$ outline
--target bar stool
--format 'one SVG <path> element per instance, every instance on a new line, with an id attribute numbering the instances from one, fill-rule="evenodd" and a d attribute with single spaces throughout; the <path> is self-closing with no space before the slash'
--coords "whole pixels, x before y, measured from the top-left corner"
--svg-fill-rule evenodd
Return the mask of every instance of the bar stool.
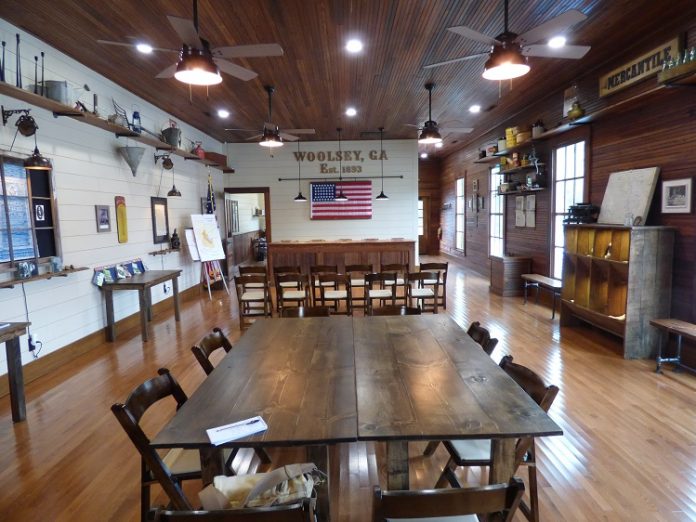
<path id="1" fill-rule="evenodd" d="M 448 262 L 443 263 L 422 263 L 419 268 L 420 271 L 428 271 L 432 272 L 437 271 L 439 276 L 439 284 L 441 291 L 439 306 L 446 310 L 446 290 L 448 266 Z"/>
<path id="2" fill-rule="evenodd" d="M 313 304 L 316 305 L 319 303 L 319 292 L 320 284 L 319 286 L 318 276 L 322 274 L 338 274 L 338 269 L 337 265 L 315 265 L 310 267 L 310 280 L 311 296 Z M 331 286 L 331 282 L 326 282 L 327 286 Z"/>
<path id="3" fill-rule="evenodd" d="M 339 301 L 345 301 L 346 305 L 346 315 L 352 315 L 351 281 L 350 276 L 343 274 L 320 274 L 318 278 L 320 294 L 320 305 L 324 307 L 326 302 L 333 302 L 334 306 L 334 311 L 338 313 Z"/>

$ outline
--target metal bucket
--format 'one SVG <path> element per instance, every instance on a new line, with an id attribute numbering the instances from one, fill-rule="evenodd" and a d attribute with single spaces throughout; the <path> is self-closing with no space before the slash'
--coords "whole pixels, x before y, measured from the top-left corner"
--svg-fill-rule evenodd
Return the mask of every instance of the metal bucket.
<path id="1" fill-rule="evenodd" d="M 44 95 L 48 98 L 63 104 L 66 105 L 70 105 L 71 103 L 69 96 L 69 89 L 67 81 L 62 81 L 48 80 L 44 82 Z"/>
<path id="2" fill-rule="evenodd" d="M 178 127 L 168 127 L 163 130 L 162 133 L 163 140 L 170 145 L 175 148 L 179 148 L 181 131 Z"/>

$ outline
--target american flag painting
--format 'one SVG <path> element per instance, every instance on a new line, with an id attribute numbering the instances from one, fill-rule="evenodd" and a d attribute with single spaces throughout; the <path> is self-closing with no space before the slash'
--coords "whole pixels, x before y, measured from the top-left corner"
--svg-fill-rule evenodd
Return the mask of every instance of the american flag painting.
<path id="1" fill-rule="evenodd" d="M 372 219 L 372 181 L 352 181 L 350 182 L 322 182 L 310 183 L 311 189 L 311 211 L 310 218 L 318 220 L 339 219 Z M 335 201 L 335 196 L 342 190 L 348 201 Z"/>

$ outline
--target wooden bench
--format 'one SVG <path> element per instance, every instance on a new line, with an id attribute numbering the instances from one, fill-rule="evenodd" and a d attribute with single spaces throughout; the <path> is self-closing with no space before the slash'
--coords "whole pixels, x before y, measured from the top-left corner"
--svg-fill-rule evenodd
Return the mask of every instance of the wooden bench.
<path id="1" fill-rule="evenodd" d="M 539 287 L 551 291 L 553 296 L 552 307 L 552 319 L 555 319 L 555 313 L 556 299 L 561 297 L 562 283 L 560 280 L 537 274 L 523 274 L 519 277 L 524 281 L 524 302 L 526 305 L 527 299 L 527 291 L 528 287 L 536 287 L 536 297 L 535 301 L 538 305 L 539 291 Z"/>
<path id="2" fill-rule="evenodd" d="M 666 332 L 668 338 L 670 333 L 677 336 L 677 351 L 675 357 L 662 357 L 662 352 L 663 346 L 667 342 L 661 338 L 658 347 L 658 352 L 656 358 L 656 372 L 661 373 L 661 365 L 666 362 L 675 363 L 675 371 L 682 366 L 681 361 L 682 341 L 684 337 L 689 340 L 696 341 L 696 324 L 691 323 L 677 319 L 655 319 L 650 321 L 651 325 L 659 329 L 662 337 L 662 332 Z"/>

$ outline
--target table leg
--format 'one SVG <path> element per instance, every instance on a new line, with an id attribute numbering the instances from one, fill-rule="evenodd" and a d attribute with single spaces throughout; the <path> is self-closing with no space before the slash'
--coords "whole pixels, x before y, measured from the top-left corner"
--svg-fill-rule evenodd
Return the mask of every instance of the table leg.
<path id="1" fill-rule="evenodd" d="M 328 458 L 329 446 L 325 445 L 314 445 L 307 447 L 307 457 L 309 462 L 313 462 L 317 468 L 326 474 L 326 482 L 316 487 L 317 495 L 317 520 L 320 522 L 325 521 L 327 522 L 331 520 L 330 505 L 329 499 L 330 495 L 330 484 L 329 479 L 330 475 L 329 456 Z"/>
<path id="2" fill-rule="evenodd" d="M 681 334 L 677 336 L 677 345 L 676 364 L 673 370 L 675 372 L 680 370 L 681 363 L 682 341 L 682 336 Z"/>
<path id="3" fill-rule="evenodd" d="M 661 373 L 662 357 L 662 351 L 664 339 L 662 330 L 658 330 L 658 345 L 656 359 L 656 368 L 655 373 Z M 669 335 L 667 333 L 667 340 L 669 339 Z"/>
<path id="4" fill-rule="evenodd" d="M 23 369 L 21 359 L 19 337 L 15 337 L 5 342 L 9 386 L 12 417 L 13 422 L 19 422 L 25 420 L 26 416 L 23 373 Z"/>
<path id="5" fill-rule="evenodd" d="M 150 322 L 152 321 L 152 302 L 151 287 L 147 287 L 146 289 L 145 287 L 144 294 L 146 299 L 147 307 L 147 321 Z"/>
<path id="6" fill-rule="evenodd" d="M 409 490 L 409 485 L 408 447 L 408 442 L 403 440 L 391 440 L 387 442 L 387 490 Z"/>
<path id="7" fill-rule="evenodd" d="M 491 446 L 491 462 L 489 484 L 508 483 L 514 474 L 515 470 L 515 453 L 516 439 L 512 438 L 504 439 L 493 439 Z"/>
<path id="8" fill-rule="evenodd" d="M 114 313 L 113 298 L 113 292 L 109 289 L 103 289 L 105 299 L 106 307 L 107 322 L 106 335 L 107 341 L 113 342 L 115 339 L 115 334 L 116 334 Z"/>
<path id="9" fill-rule="evenodd" d="M 555 312 L 557 293 L 555 292 L 553 292 L 552 303 L 552 321 L 555 317 Z"/>
<path id="10" fill-rule="evenodd" d="M 175 314 L 175 319 L 177 322 L 180 321 L 180 309 L 178 291 L 178 277 L 174 277 L 172 280 L 173 295 Z"/>
<path id="11" fill-rule="evenodd" d="M 142 341 L 148 341 L 147 324 L 147 313 L 148 307 L 147 298 L 145 292 L 150 290 L 142 289 L 138 289 L 139 297 L 140 310 L 141 330 Z"/>
<path id="12" fill-rule="evenodd" d="M 207 448 L 199 448 L 202 477 L 202 482 L 204 487 L 212 483 L 215 476 L 220 475 L 224 475 L 224 469 L 225 465 L 223 452 L 222 448 L 216 447 L 211 447 Z"/>
<path id="13" fill-rule="evenodd" d="M 526 280 L 524 283 L 524 304 L 528 303 L 527 302 L 528 292 L 528 283 Z"/>

